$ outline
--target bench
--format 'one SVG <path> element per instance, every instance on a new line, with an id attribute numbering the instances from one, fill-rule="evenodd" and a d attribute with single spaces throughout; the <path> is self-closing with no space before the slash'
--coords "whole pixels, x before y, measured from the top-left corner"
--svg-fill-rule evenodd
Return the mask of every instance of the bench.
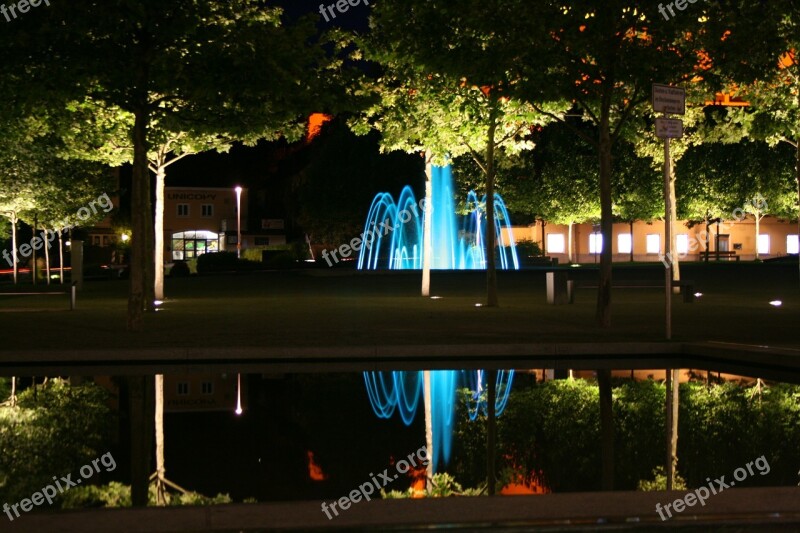
<path id="1" fill-rule="evenodd" d="M 76 292 L 77 282 L 73 282 L 70 286 L 68 290 L 64 291 L 38 292 L 15 292 L 11 293 L 7 292 L 0 292 L 0 296 L 48 296 L 67 295 L 69 298 L 69 307 L 70 311 L 74 311 L 76 306 Z"/>
<path id="2" fill-rule="evenodd" d="M 715 255 L 717 262 L 723 259 L 727 260 L 731 260 L 740 261 L 740 257 L 735 250 L 730 251 L 719 251 L 710 252 L 708 253 Z"/>
<path id="3" fill-rule="evenodd" d="M 598 289 L 597 281 L 582 281 L 571 279 L 568 271 L 552 271 L 547 273 L 547 303 L 553 305 L 574 304 L 575 290 L 579 288 L 592 289 Z M 612 288 L 629 288 L 664 289 L 664 282 L 657 280 L 612 280 Z M 672 280 L 672 287 L 680 287 L 684 303 L 694 303 L 696 296 L 694 280 Z"/>

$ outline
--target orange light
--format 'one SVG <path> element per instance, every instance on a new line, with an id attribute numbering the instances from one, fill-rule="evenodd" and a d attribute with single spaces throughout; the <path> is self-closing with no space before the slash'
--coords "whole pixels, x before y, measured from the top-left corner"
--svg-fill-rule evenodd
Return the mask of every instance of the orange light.
<path id="1" fill-rule="evenodd" d="M 316 463 L 313 452 L 311 451 L 307 451 L 309 478 L 314 481 L 320 482 L 321 481 L 325 481 L 328 477 L 323 471 L 321 467 Z"/>
<path id="2" fill-rule="evenodd" d="M 322 113 L 312 113 L 308 120 L 308 125 L 306 141 L 310 142 L 320 134 L 322 128 L 326 123 L 332 121 L 333 116 Z"/>

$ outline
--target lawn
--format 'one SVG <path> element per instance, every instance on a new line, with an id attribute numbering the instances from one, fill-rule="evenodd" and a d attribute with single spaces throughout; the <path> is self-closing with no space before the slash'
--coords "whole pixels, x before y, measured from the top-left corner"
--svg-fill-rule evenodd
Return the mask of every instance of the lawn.
<path id="1" fill-rule="evenodd" d="M 3 321 L 3 351 L 16 349 L 269 346 L 276 347 L 565 342 L 659 341 L 664 338 L 664 289 L 619 288 L 613 291 L 613 328 L 606 330 L 594 326 L 596 289 L 578 289 L 574 305 L 550 306 L 545 302 L 545 276 L 543 271 L 500 272 L 499 277 L 500 308 L 491 309 L 475 306 L 484 301 L 485 274 L 478 272 L 434 272 L 432 287 L 437 299 L 419 298 L 420 273 L 409 272 L 359 273 L 345 269 L 316 269 L 310 270 L 167 279 L 167 299 L 159 312 L 147 315 L 144 332 L 133 334 L 125 331 L 127 281 L 88 281 L 78 298 L 78 310 L 69 313 L 67 296 L 0 297 L 0 317 Z M 800 291 L 796 264 L 741 264 L 683 265 L 683 279 L 692 279 L 703 296 L 693 304 L 684 304 L 679 296 L 673 300 L 673 339 L 679 341 L 719 341 L 790 346 L 799 346 Z M 615 279 L 661 279 L 664 271 L 660 265 L 621 266 L 615 269 Z M 588 266 L 575 275 L 589 279 L 597 274 Z M 784 301 L 780 309 L 769 305 L 775 298 Z M 5 284 L 0 292 L 20 290 Z"/>

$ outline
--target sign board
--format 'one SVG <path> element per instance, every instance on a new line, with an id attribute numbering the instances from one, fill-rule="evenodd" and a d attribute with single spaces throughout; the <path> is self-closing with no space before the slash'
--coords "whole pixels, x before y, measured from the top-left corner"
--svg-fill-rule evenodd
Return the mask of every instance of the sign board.
<path id="1" fill-rule="evenodd" d="M 685 113 L 685 89 L 661 84 L 653 84 L 652 89 L 652 103 L 655 112 L 684 115 Z"/>
<path id="2" fill-rule="evenodd" d="M 677 119 L 656 118 L 656 136 L 661 139 L 674 138 L 683 138 L 683 121 Z"/>

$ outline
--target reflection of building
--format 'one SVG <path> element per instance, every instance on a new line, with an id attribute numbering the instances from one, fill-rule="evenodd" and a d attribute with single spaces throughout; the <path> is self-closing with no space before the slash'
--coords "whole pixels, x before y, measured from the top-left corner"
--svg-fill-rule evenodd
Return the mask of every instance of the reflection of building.
<path id="1" fill-rule="evenodd" d="M 754 260 L 757 248 L 761 259 L 765 259 L 799 253 L 797 223 L 783 221 L 770 217 L 766 217 L 761 221 L 758 238 L 756 238 L 755 221 L 751 218 L 739 221 L 722 221 L 719 225 L 711 223 L 706 234 L 706 224 L 699 224 L 689 228 L 685 221 L 680 221 L 675 224 L 678 257 L 693 261 L 702 260 L 707 240 L 710 260 L 716 259 L 718 250 L 721 259 L 731 259 Z M 632 226 L 626 223 L 615 223 L 613 227 L 612 252 L 614 261 L 658 261 L 664 252 L 664 221 L 655 221 L 651 223 L 635 222 Z M 573 226 L 573 262 L 598 262 L 602 244 L 599 225 L 577 224 Z M 569 228 L 563 225 L 548 224 L 544 227 L 546 254 L 563 262 L 568 260 Z M 512 227 L 515 241 L 530 240 L 542 244 L 542 227 L 538 224 L 530 227 Z"/>
<path id="2" fill-rule="evenodd" d="M 237 374 L 216 375 L 212 374 L 188 374 L 186 375 L 164 375 L 164 408 L 165 412 L 190 411 L 229 411 L 234 412 L 237 406 Z M 243 403 L 246 397 L 245 391 L 246 379 L 241 379 L 242 387 L 241 396 Z"/>
<path id="3" fill-rule="evenodd" d="M 233 188 L 166 187 L 165 194 L 164 225 L 165 261 L 192 259 L 204 254 L 222 251 L 236 251 L 237 239 L 237 194 Z M 263 219 L 256 230 L 251 230 L 248 206 L 249 202 L 248 189 L 244 188 L 241 194 L 241 223 L 242 249 L 286 243 L 283 220 Z"/>

